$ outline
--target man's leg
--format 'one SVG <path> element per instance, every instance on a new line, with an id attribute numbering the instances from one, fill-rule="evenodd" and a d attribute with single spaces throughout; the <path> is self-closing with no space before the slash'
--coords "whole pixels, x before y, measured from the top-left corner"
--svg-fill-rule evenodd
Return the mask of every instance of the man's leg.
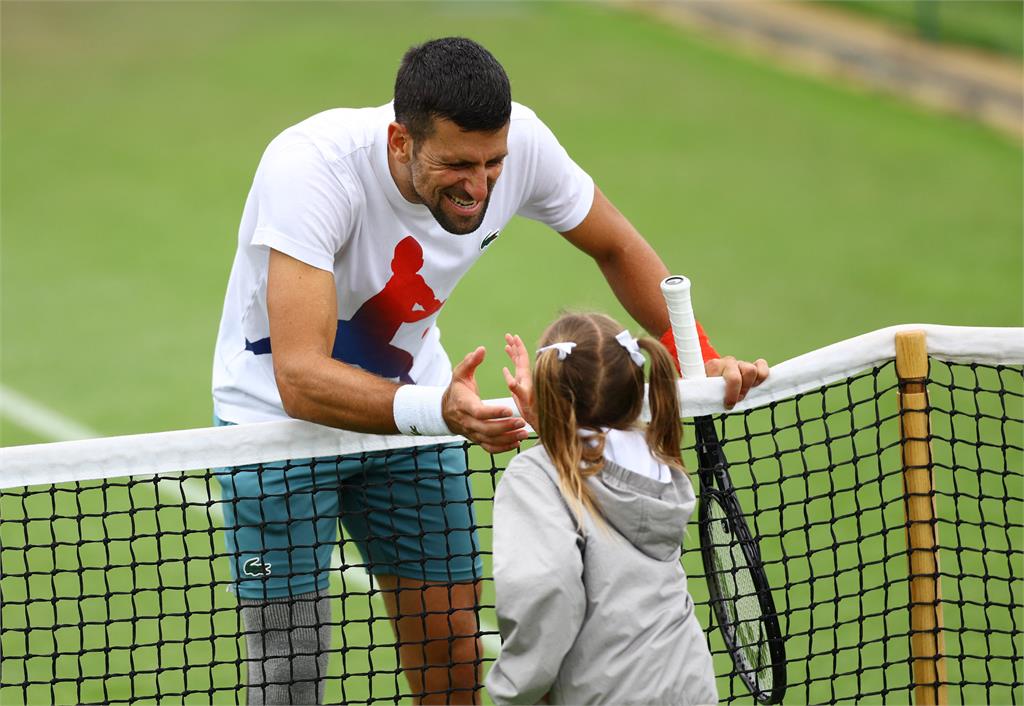
<path id="1" fill-rule="evenodd" d="M 256 467 L 218 469 L 217 476 L 222 488 L 226 543 L 246 638 L 248 675 L 246 696 L 250 704 L 318 703 L 323 693 L 330 642 L 330 606 L 326 594 L 331 553 L 336 543 L 338 511 L 336 465 L 328 467 L 329 485 L 317 485 L 313 464 L 299 464 L 266 464 Z M 315 464 L 316 473 L 322 473 L 320 464 Z"/>
<path id="2" fill-rule="evenodd" d="M 326 590 L 272 600 L 239 600 L 245 629 L 247 652 L 247 701 L 250 706 L 269 704 L 322 704 L 331 638 L 331 609 Z"/>
<path id="3" fill-rule="evenodd" d="M 359 458 L 360 470 L 343 480 L 339 492 L 343 508 L 342 521 L 350 538 L 356 542 L 368 570 L 379 582 L 399 643 L 400 661 L 417 703 L 479 703 L 481 646 L 478 636 L 477 606 L 482 567 L 466 463 L 466 450 L 460 445 L 440 447 L 422 447 L 414 451 Z"/>
<path id="4" fill-rule="evenodd" d="M 437 584 L 391 575 L 378 575 L 377 579 L 398 640 L 401 665 L 409 682 L 415 704 L 479 704 L 483 647 L 479 634 L 477 607 L 479 603 L 480 583 Z"/>

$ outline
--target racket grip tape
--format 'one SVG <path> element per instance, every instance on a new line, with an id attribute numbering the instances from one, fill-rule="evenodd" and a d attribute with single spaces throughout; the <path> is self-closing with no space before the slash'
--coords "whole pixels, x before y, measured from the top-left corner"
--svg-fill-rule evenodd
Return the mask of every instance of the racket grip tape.
<path id="1" fill-rule="evenodd" d="M 665 278 L 661 283 L 661 288 L 666 304 L 683 378 L 693 379 L 706 377 L 697 324 L 693 311 L 691 299 L 691 281 L 684 276 L 675 275 Z"/>

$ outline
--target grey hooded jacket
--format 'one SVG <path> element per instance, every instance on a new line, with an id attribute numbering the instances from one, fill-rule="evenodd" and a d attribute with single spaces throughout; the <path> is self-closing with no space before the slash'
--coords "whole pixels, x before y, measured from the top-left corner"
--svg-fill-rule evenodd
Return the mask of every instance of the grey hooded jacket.
<path id="1" fill-rule="evenodd" d="M 581 529 L 559 490 L 556 469 L 540 444 L 512 459 L 498 487 L 494 503 L 494 577 L 502 650 L 485 683 L 495 704 L 535 704 L 546 695 L 551 704 L 669 704 L 685 706 L 718 702 L 712 662 L 703 631 L 698 624 L 679 558 L 685 528 L 696 502 L 687 476 L 673 472 L 671 482 L 663 483 L 607 461 L 602 471 L 588 480 L 608 526 L 602 528 L 589 515 Z"/>

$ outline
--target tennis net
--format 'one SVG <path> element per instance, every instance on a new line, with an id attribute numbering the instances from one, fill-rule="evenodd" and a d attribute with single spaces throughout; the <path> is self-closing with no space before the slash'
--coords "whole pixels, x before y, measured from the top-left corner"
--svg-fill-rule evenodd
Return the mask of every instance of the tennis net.
<path id="1" fill-rule="evenodd" d="M 326 631 L 325 703 L 398 703 L 414 694 L 439 696 L 421 672 L 410 682 L 397 666 L 399 649 L 385 605 L 396 598 L 370 577 L 395 558 L 357 551 L 356 539 L 400 545 L 435 533 L 451 555 L 483 563 L 481 609 L 470 633 L 481 642 L 461 666 L 483 676 L 500 648 L 490 576 L 490 500 L 510 455 L 492 456 L 456 438 L 422 439 L 410 453 L 409 438 L 363 436 L 290 421 L 2 449 L 0 462 L 0 703 L 245 702 L 246 673 L 257 658 L 247 652 L 246 633 L 264 629 L 242 621 L 231 561 L 251 585 L 270 586 L 274 562 L 260 555 L 253 564 L 225 547 L 224 526 L 238 516 L 239 493 L 222 493 L 223 479 L 237 476 L 239 467 L 258 469 L 261 477 L 306 473 L 313 484 L 263 492 L 270 506 L 295 515 L 294 495 L 350 498 L 377 491 L 391 505 L 417 513 L 426 505 L 474 507 L 472 518 L 457 528 L 420 528 L 349 521 L 367 512 L 345 502 L 312 504 L 316 520 L 347 523 L 341 539 L 293 539 L 292 546 L 332 554 L 321 570 L 330 609 L 315 618 Z M 785 643 L 785 702 L 910 702 L 929 686 L 951 703 L 1011 703 L 1021 699 L 1024 625 L 1024 330 L 914 326 L 926 331 L 930 365 L 924 380 L 898 375 L 892 328 L 852 339 L 777 365 L 768 381 L 728 414 L 721 407 L 721 380 L 681 382 L 684 418 L 713 414 L 740 504 L 759 545 Z M 690 532 L 682 553 L 691 591 L 712 650 L 722 702 L 752 702 L 715 625 L 695 532 Z M 449 482 L 448 459 L 465 466 L 464 492 L 409 499 L 397 490 L 406 481 Z M 914 384 L 926 389 L 927 427 L 900 435 L 910 412 L 899 400 Z M 922 525 L 936 538 L 932 546 L 908 548 L 908 538 Z M 907 514 L 916 497 L 926 497 L 935 513 L 924 519 Z M 908 569 L 920 553 L 938 558 L 932 570 Z M 451 621 L 455 607 L 442 614 L 403 612 L 405 617 Z M 928 447 L 927 465 L 907 453 L 914 442 Z M 926 489 L 907 483 L 919 469 L 933 481 Z M 912 616 L 923 608 L 938 620 L 924 628 Z M 919 581 L 934 583 L 937 597 L 920 598 Z M 471 525 L 478 533 L 468 544 L 455 536 Z M 257 527 L 272 526 L 275 517 L 260 517 Z M 921 653 L 922 635 L 934 646 Z M 695 469 L 692 448 L 683 457 Z"/>

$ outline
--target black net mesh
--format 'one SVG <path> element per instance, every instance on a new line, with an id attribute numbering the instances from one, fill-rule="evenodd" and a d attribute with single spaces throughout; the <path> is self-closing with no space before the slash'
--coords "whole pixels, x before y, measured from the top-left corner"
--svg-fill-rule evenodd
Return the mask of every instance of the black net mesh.
<path id="1" fill-rule="evenodd" d="M 295 702 L 319 697 L 327 703 L 404 702 L 412 695 L 444 692 L 453 701 L 469 701 L 499 648 L 490 575 L 491 497 L 509 456 L 493 457 L 472 446 L 460 446 L 263 465 L 262 469 L 215 469 L 171 475 L 0 490 L 0 703 L 238 702 L 285 693 Z M 760 549 L 785 641 L 786 703 L 913 701 L 905 500 L 894 365 L 887 364 L 842 382 L 758 409 L 715 418 L 737 495 Z M 948 364 L 932 360 L 928 388 L 949 702 L 1010 703 L 1022 697 L 1024 513 L 1024 378 L 1021 367 Z M 695 527 L 690 527 L 683 559 L 697 609 L 712 648 L 722 702 L 752 701 L 727 652 L 710 611 Z M 434 581 L 480 579 L 482 609 L 475 615 L 471 591 L 436 586 L 427 591 L 369 576 L 381 572 Z M 255 553 L 245 538 L 225 536 L 224 527 L 244 526 L 264 544 Z M 296 570 L 281 560 L 281 543 L 290 547 Z M 264 684 L 259 694 L 245 692 L 247 680 Z M 297 625 L 290 633 L 276 628 L 283 622 Z M 401 622 L 397 641 L 390 614 Z"/>
<path id="2" fill-rule="evenodd" d="M 839 383 L 763 408 L 719 417 L 716 421 L 739 500 L 759 544 L 786 645 L 787 703 L 913 702 L 909 581 L 898 387 L 894 364 L 890 363 Z M 1024 652 L 1024 460 L 1024 376 L 1020 367 L 947 364 L 932 359 L 928 386 L 932 452 L 949 699 L 951 703 L 1012 703 L 1022 697 L 1021 657 Z M 700 552 L 688 551 L 683 559 L 702 623 L 708 627 L 722 701 L 750 702 L 749 692 L 737 674 L 708 609 Z"/>

